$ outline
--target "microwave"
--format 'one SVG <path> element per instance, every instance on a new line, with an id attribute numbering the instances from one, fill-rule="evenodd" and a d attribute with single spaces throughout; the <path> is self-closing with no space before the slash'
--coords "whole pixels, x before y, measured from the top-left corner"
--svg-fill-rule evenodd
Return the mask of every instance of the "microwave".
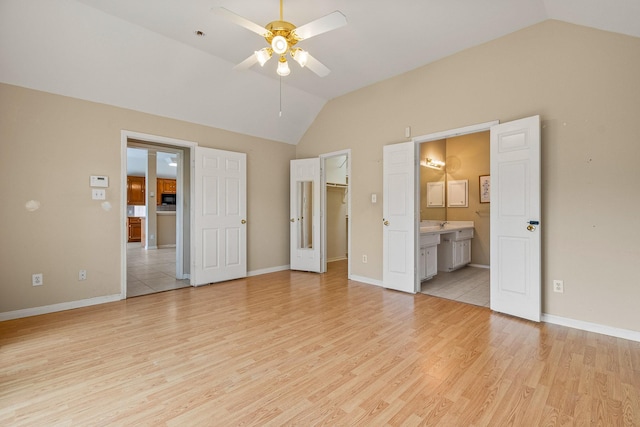
<path id="1" fill-rule="evenodd" d="M 164 205 L 176 205 L 176 194 L 162 194 L 161 197 L 161 204 Z"/>

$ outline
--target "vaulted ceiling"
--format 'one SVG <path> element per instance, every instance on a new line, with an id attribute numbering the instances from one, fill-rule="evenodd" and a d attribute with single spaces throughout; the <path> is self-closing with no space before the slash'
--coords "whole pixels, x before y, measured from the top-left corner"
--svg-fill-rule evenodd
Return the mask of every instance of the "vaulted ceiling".
<path id="1" fill-rule="evenodd" d="M 276 61 L 272 60 L 262 68 L 258 65 L 246 71 L 237 71 L 232 67 L 266 44 L 259 36 L 212 13 L 213 8 L 224 7 L 260 25 L 279 19 L 279 0 L 0 0 L 0 81 L 17 85 L 193 122 L 296 145 L 327 101 L 363 87 L 400 74 L 547 19 L 554 19 L 640 37 L 640 0 L 321 0 L 284 0 L 284 19 L 299 26 L 339 9 L 347 18 L 347 26 L 301 42 L 301 46 L 332 70 L 324 79 L 292 62 L 290 75 L 281 79 L 275 73 Z"/>

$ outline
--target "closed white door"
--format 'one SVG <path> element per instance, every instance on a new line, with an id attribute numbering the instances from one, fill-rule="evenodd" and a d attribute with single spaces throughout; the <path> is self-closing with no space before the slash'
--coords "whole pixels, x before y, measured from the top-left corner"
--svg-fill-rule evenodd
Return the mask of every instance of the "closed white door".
<path id="1" fill-rule="evenodd" d="M 321 272 L 321 219 L 320 214 L 321 166 L 320 157 L 308 159 L 292 160 L 290 166 L 290 269 L 314 272 Z"/>
<path id="2" fill-rule="evenodd" d="M 195 147 L 194 177 L 193 224 L 194 228 L 193 257 L 193 279 L 192 284 L 196 286 L 216 282 L 246 277 L 247 273 L 246 238 L 246 154 L 206 148 Z"/>
<path id="3" fill-rule="evenodd" d="M 541 244 L 540 161 L 540 121 L 539 116 L 527 118 L 493 126 L 490 131 L 491 168 L 491 230 L 490 234 L 491 260 L 491 309 L 500 312 L 540 322 L 541 310 Z"/>
<path id="4" fill-rule="evenodd" d="M 410 142 L 388 145 L 383 147 L 383 217 L 382 221 L 383 237 L 383 287 L 411 293 L 416 293 L 416 273 L 415 269 L 418 252 L 416 242 L 415 205 L 415 148 L 415 144 Z"/>

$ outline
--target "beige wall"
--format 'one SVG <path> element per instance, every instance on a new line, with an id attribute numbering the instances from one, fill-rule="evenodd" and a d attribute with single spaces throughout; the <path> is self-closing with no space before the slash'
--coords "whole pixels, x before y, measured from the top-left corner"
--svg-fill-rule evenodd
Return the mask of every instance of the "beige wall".
<path id="1" fill-rule="evenodd" d="M 640 255 L 640 227 L 635 226 L 640 208 L 638 185 L 640 181 L 640 128 L 637 123 L 640 112 L 640 39 L 555 21 L 547 21 L 405 74 L 362 89 L 329 102 L 298 145 L 296 155 L 301 158 L 348 148 L 352 148 L 352 274 L 376 280 L 382 279 L 382 203 L 371 204 L 370 193 L 382 194 L 382 145 L 404 141 L 404 127 L 411 126 L 413 135 L 423 135 L 497 119 L 503 122 L 538 114 L 542 121 L 542 199 L 543 313 L 640 332 L 640 274 L 636 265 Z M 564 279 L 564 294 L 552 293 L 552 279 Z M 361 263 L 362 254 L 368 254 L 368 264 Z"/>
<path id="2" fill-rule="evenodd" d="M 121 218 L 121 129 L 197 142 L 202 146 L 247 153 L 248 270 L 255 270 L 289 265 L 288 235 L 289 161 L 296 156 L 294 146 L 114 107 L 2 84 L 0 88 L 0 194 L 4 195 L 0 210 L 3 225 L 0 234 L 0 313 L 120 293 Z M 89 177 L 97 174 L 110 176 L 106 200 L 111 206 L 110 210 L 103 209 L 101 202 L 91 200 Z M 31 287 L 32 273 L 44 273 L 44 287 Z M 24 206 L 30 199 L 40 202 L 39 210 L 28 212 Z M 88 279 L 79 283 L 77 279 L 79 269 L 87 269 Z"/>

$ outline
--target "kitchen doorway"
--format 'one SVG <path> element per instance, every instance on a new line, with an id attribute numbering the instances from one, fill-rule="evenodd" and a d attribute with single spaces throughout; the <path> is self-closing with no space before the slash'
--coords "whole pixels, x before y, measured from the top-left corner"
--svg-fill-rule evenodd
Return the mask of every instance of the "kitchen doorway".
<path id="1" fill-rule="evenodd" d="M 192 143 L 155 136 L 122 131 L 123 158 L 123 189 L 124 231 L 122 251 L 123 270 L 121 291 L 124 298 L 137 296 L 190 286 L 190 215 L 190 163 Z"/>

